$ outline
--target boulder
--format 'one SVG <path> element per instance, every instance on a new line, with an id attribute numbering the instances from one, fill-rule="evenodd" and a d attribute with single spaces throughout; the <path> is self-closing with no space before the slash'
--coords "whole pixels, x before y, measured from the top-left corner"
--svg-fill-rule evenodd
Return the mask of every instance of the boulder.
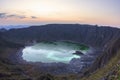
<path id="1" fill-rule="evenodd" d="M 76 53 L 72 53 L 75 55 L 79 55 L 80 56 L 85 54 L 79 51 L 74 52 Z"/>

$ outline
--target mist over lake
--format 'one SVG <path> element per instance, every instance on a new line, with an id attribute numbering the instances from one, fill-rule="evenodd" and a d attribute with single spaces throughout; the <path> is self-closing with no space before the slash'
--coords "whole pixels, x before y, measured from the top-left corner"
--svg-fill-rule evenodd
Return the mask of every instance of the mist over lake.
<path id="1" fill-rule="evenodd" d="M 34 45 L 30 46 L 26 46 L 23 50 L 23 52 L 22 50 L 23 54 L 22 56 L 24 60 L 32 62 L 36 62 L 51 63 L 55 63 L 53 62 L 57 63 L 60 62 L 64 63 L 68 63 L 74 58 L 80 58 L 80 55 L 79 55 L 72 54 L 76 52 L 76 51 L 80 51 L 85 54 L 87 51 L 88 50 L 87 47 L 83 46 L 84 45 L 77 44 L 70 42 L 42 42 L 38 43 Z"/>

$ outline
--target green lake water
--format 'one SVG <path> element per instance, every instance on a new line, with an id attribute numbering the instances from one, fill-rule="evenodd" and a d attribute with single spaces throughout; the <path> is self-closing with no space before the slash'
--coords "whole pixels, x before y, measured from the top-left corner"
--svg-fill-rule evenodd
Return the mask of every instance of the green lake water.
<path id="1" fill-rule="evenodd" d="M 56 62 L 56 63 L 60 62 L 64 63 L 68 63 L 74 58 L 81 58 L 79 57 L 81 56 L 72 54 L 76 52 L 76 51 L 80 51 L 85 54 L 88 50 L 89 48 L 87 46 L 76 43 L 64 41 L 62 42 L 43 42 L 37 43 L 34 45 L 30 46 L 26 46 L 23 50 L 22 52 L 23 52 L 22 58 L 27 61 L 30 62 L 36 62 L 51 63 Z"/>

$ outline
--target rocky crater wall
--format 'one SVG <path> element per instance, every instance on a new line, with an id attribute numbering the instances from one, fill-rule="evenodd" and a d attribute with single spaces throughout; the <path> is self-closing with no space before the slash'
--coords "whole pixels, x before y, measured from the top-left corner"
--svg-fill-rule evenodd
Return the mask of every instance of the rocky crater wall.
<path id="1" fill-rule="evenodd" d="M 77 42 L 89 45 L 95 47 L 101 47 L 101 48 L 113 38 L 120 34 L 120 30 L 116 28 L 106 27 L 101 27 L 89 25 L 70 24 L 48 24 L 50 25 L 36 26 L 32 26 L 28 28 L 18 29 L 12 29 L 3 33 L 5 39 L 19 43 L 27 44 L 28 43 L 34 41 L 55 41 L 64 40 Z"/>
<path id="2" fill-rule="evenodd" d="M 35 41 L 35 42 L 46 41 L 62 41 L 60 40 L 71 41 L 78 42 L 84 44 L 85 44 L 93 48 L 94 48 L 94 52 L 89 54 L 86 57 L 86 55 L 79 60 L 72 60 L 70 64 L 74 65 L 75 69 L 76 68 L 75 73 L 79 69 L 85 68 L 88 67 L 93 63 L 92 67 L 90 68 L 88 72 L 92 72 L 101 67 L 105 65 L 115 54 L 113 54 L 113 52 L 115 53 L 120 46 L 118 43 L 120 43 L 119 41 L 120 39 L 120 29 L 110 27 L 98 26 L 87 25 L 71 24 L 48 24 L 50 25 L 36 26 L 32 26 L 28 28 L 18 29 L 12 29 L 8 31 L 3 32 L 2 35 L 3 33 L 2 37 L 7 40 L 17 43 L 23 44 L 25 45 L 31 43 Z M 70 71 L 72 67 L 74 70 L 73 65 L 70 69 Z M 79 67 L 76 67 L 77 65 Z M 81 67 L 82 64 L 82 68 Z M 66 68 L 68 69 L 70 68 Z"/>

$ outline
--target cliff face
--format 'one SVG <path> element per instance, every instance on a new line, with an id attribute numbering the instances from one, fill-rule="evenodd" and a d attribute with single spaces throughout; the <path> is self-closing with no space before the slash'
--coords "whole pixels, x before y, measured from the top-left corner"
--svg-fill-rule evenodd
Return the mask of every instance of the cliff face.
<path id="1" fill-rule="evenodd" d="M 29 28 L 17 29 L 12 29 L 8 31 L 4 32 L 5 38 L 10 40 L 13 41 L 24 43 L 26 43 L 28 41 L 34 41 L 32 40 L 41 41 L 49 41 L 64 40 L 68 40 L 82 43 L 92 46 L 98 47 L 103 46 L 112 39 L 115 35 L 119 35 L 120 34 L 120 30 L 115 28 L 106 27 L 102 27 L 87 25 L 70 24 L 48 24 L 50 25 L 37 26 L 33 26 Z"/>
<path id="2" fill-rule="evenodd" d="M 116 79 L 112 79 L 112 75 L 115 75 L 119 77 L 120 75 L 118 73 L 120 72 L 117 72 L 119 71 L 120 63 L 119 64 L 120 60 L 120 36 L 116 36 L 116 38 L 113 38 L 104 48 L 104 49 L 103 53 L 99 56 L 98 57 L 95 61 L 87 71 L 85 71 L 84 76 L 88 76 L 88 75 L 90 76 L 86 79 L 82 79 L 85 80 L 91 79 L 89 80 L 96 78 L 95 80 L 97 80 L 101 77 L 102 79 L 100 80 L 110 80 L 108 79 L 112 80 L 118 80 Z M 94 74 L 90 74 L 92 73 L 94 72 Z M 98 76 L 97 78 L 94 76 Z M 116 70 L 119 70 L 117 71 L 116 73 Z M 106 75 L 108 76 L 105 76 Z M 103 77 L 105 78 L 102 78 Z M 110 78 L 111 76 L 111 79 Z"/>

